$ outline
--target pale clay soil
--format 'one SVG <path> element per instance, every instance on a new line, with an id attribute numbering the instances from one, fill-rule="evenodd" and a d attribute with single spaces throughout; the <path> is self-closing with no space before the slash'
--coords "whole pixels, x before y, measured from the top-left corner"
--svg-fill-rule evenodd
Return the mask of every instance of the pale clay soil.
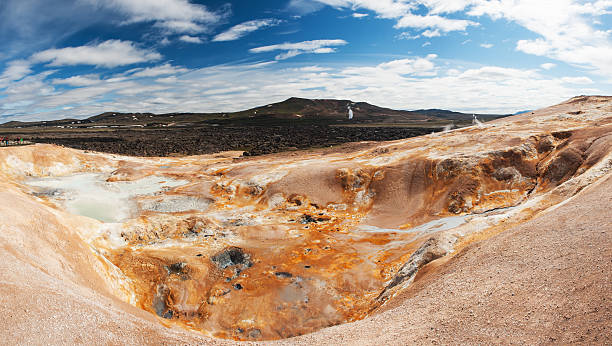
<path id="1" fill-rule="evenodd" d="M 323 340 L 332 344 L 376 345 L 391 344 L 573 344 L 577 343 L 606 345 L 612 343 L 612 221 L 609 210 L 612 205 L 612 176 L 608 176 L 605 180 L 576 196 L 568 203 L 551 212 L 480 243 L 473 244 L 445 264 L 433 275 L 428 275 L 390 302 L 384 312 L 362 321 L 328 329 L 290 341 L 308 344 Z"/>
<path id="2" fill-rule="evenodd" d="M 530 114 L 495 121 L 492 128 L 466 130 L 381 144 L 356 145 L 355 151 L 348 154 L 331 149 L 307 154 L 294 153 L 237 161 L 231 156 L 188 157 L 172 174 L 182 177 L 180 169 L 194 169 L 203 177 L 216 168 L 227 170 L 227 177 L 273 172 L 264 177 L 275 177 L 272 164 L 292 170 L 290 175 L 267 186 L 270 193 L 293 189 L 325 202 L 339 199 L 323 183 L 333 184 L 336 167 L 347 163 L 387 167 L 389 173 L 406 174 L 391 166 L 418 157 L 427 145 L 430 160 L 500 149 L 530 137 L 537 127 L 542 132 L 587 127 L 605 144 L 597 146 L 608 164 L 546 195 L 533 204 L 534 217 L 495 226 L 489 235 L 459 241 L 452 254 L 429 263 L 419 271 L 415 281 L 363 320 L 322 329 L 310 334 L 266 343 L 307 345 L 506 344 L 612 344 L 612 176 L 608 143 L 612 108 L 612 98 L 600 103 L 567 103 Z M 118 161 L 109 156 L 45 146 L 0 149 L 0 312 L 1 344 L 93 344 L 97 345 L 116 344 L 236 344 L 230 340 L 210 338 L 202 333 L 182 328 L 128 303 L 129 294 L 120 284 L 119 274 L 97 254 L 92 242 L 101 223 L 91 219 L 69 214 L 26 192 L 16 177 L 20 175 L 58 175 L 97 169 L 113 170 Z M 378 190 L 389 195 L 389 202 L 373 209 L 368 222 L 377 227 L 398 227 L 391 211 L 401 209 L 403 214 L 415 208 L 411 204 L 397 205 L 392 198 L 406 186 L 417 186 L 415 181 L 397 183 L 398 189 Z M 132 168 L 128 164 L 156 167 L 147 160 L 136 158 L 121 167 L 132 176 L 145 171 Z M 301 178 L 327 169 L 331 172 L 329 181 L 314 184 Z M 589 112 L 571 117 L 568 112 L 584 106 Z M 295 166 L 308 159 L 310 164 L 296 168 L 286 163 L 290 158 Z M 517 200 L 514 195 L 505 192 L 509 201 Z M 172 163 L 160 159 L 158 165 Z M 592 113 L 599 118 L 588 119 Z M 381 152 L 369 152 L 379 147 Z"/>

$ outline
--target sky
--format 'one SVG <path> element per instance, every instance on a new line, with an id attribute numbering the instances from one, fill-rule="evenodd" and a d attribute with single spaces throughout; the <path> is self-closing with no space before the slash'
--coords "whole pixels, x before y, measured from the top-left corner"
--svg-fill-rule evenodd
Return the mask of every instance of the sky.
<path id="1" fill-rule="evenodd" d="M 0 122 L 84 118 L 106 112 L 230 112 L 281 101 L 291 97 L 348 99 L 396 109 L 440 108 L 467 112 L 490 113 L 511 113 L 553 105 L 574 96 L 586 94 L 612 95 L 612 0 L 225 0 L 0 0 Z"/>

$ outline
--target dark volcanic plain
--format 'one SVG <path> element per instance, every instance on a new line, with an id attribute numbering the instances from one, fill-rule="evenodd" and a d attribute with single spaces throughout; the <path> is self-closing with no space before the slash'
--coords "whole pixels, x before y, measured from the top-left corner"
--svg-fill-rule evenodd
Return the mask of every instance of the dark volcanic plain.
<path id="1" fill-rule="evenodd" d="M 442 110 L 401 111 L 383 108 L 364 103 L 356 103 L 346 100 L 314 100 L 291 98 L 285 101 L 235 113 L 208 113 L 204 114 L 188 113 L 155 114 L 147 113 L 106 113 L 83 120 L 71 119 L 32 123 L 12 122 L 0 125 L 0 136 L 7 136 L 12 139 L 23 138 L 32 142 L 55 144 L 77 149 L 138 156 L 174 156 L 206 154 L 232 150 L 244 151 L 245 157 L 301 149 L 328 147 L 350 142 L 395 140 L 423 135 L 442 130 L 447 125 L 463 126 L 471 125 L 472 115 Z M 482 120 L 496 119 L 504 115 L 477 115 Z M 347 119 L 349 104 L 355 113 L 353 120 Z"/>

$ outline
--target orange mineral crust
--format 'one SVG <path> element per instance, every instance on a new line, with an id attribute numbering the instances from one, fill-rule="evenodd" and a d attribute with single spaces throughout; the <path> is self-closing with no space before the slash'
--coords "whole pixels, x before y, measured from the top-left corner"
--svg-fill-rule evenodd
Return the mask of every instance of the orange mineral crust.
<path id="1" fill-rule="evenodd" d="M 243 158 L 240 152 L 188 157 L 142 158 L 79 151 L 51 145 L 0 148 L 1 311 L 5 340 L 14 343 L 231 343 L 237 340 L 305 344 L 335 344 L 426 343 L 435 340 L 445 343 L 554 342 L 610 343 L 610 286 L 612 166 L 612 97 L 580 97 L 552 107 L 457 130 L 390 142 L 349 144 L 335 148 Z"/>

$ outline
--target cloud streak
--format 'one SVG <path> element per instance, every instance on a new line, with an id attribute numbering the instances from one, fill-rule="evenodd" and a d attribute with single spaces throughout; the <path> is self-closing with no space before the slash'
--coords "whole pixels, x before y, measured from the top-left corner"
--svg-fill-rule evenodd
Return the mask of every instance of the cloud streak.
<path id="1" fill-rule="evenodd" d="M 439 15 L 440 13 L 453 12 L 464 9 L 469 4 L 475 1 L 467 0 L 455 0 L 451 1 L 431 0 L 316 0 L 317 2 L 340 9 L 350 9 L 355 10 L 359 9 L 368 10 L 376 13 L 378 17 L 386 19 L 396 19 L 395 28 L 400 29 L 405 28 L 428 29 L 428 33 L 437 32 L 441 31 L 446 33 L 454 31 L 464 31 L 470 26 L 478 26 L 478 23 L 470 20 L 462 19 L 451 19 Z M 415 14 L 414 12 L 423 6 L 429 10 L 425 15 Z"/>
<path id="2" fill-rule="evenodd" d="M 183 35 L 179 37 L 179 40 L 183 42 L 197 44 L 202 44 L 205 42 L 200 38 L 195 36 Z"/>
<path id="3" fill-rule="evenodd" d="M 125 23 L 152 22 L 157 26 L 173 33 L 200 33 L 209 31 L 210 27 L 220 22 L 227 14 L 223 12 L 214 12 L 210 10 L 205 6 L 200 4 L 193 4 L 186 0 L 82 0 L 94 5 L 103 8 L 112 9 L 121 13 L 126 17 Z"/>
<path id="4" fill-rule="evenodd" d="M 347 41 L 340 39 L 335 39 L 333 40 L 316 40 L 293 43 L 285 43 L 259 47 L 250 49 L 250 53 L 261 53 L 277 51 L 286 51 L 280 54 L 275 57 L 275 60 L 284 60 L 303 54 L 324 54 L 336 52 L 336 49 L 331 47 L 342 46 L 348 44 Z"/>
<path id="5" fill-rule="evenodd" d="M 51 49 L 35 53 L 30 60 L 36 63 L 48 63 L 48 66 L 63 66 L 90 65 L 109 68 L 159 60 L 163 57 L 158 53 L 152 50 L 138 48 L 133 42 L 117 40 L 109 40 L 98 44 L 93 44 L 76 47 L 70 47 L 58 49 Z"/>
<path id="6" fill-rule="evenodd" d="M 212 41 L 217 42 L 230 41 L 237 40 L 247 35 L 252 32 L 256 31 L 263 28 L 275 26 L 279 25 L 282 21 L 275 19 L 262 19 L 258 20 L 253 20 L 249 21 L 236 25 L 232 27 L 226 31 L 219 34 L 214 37 Z"/>

